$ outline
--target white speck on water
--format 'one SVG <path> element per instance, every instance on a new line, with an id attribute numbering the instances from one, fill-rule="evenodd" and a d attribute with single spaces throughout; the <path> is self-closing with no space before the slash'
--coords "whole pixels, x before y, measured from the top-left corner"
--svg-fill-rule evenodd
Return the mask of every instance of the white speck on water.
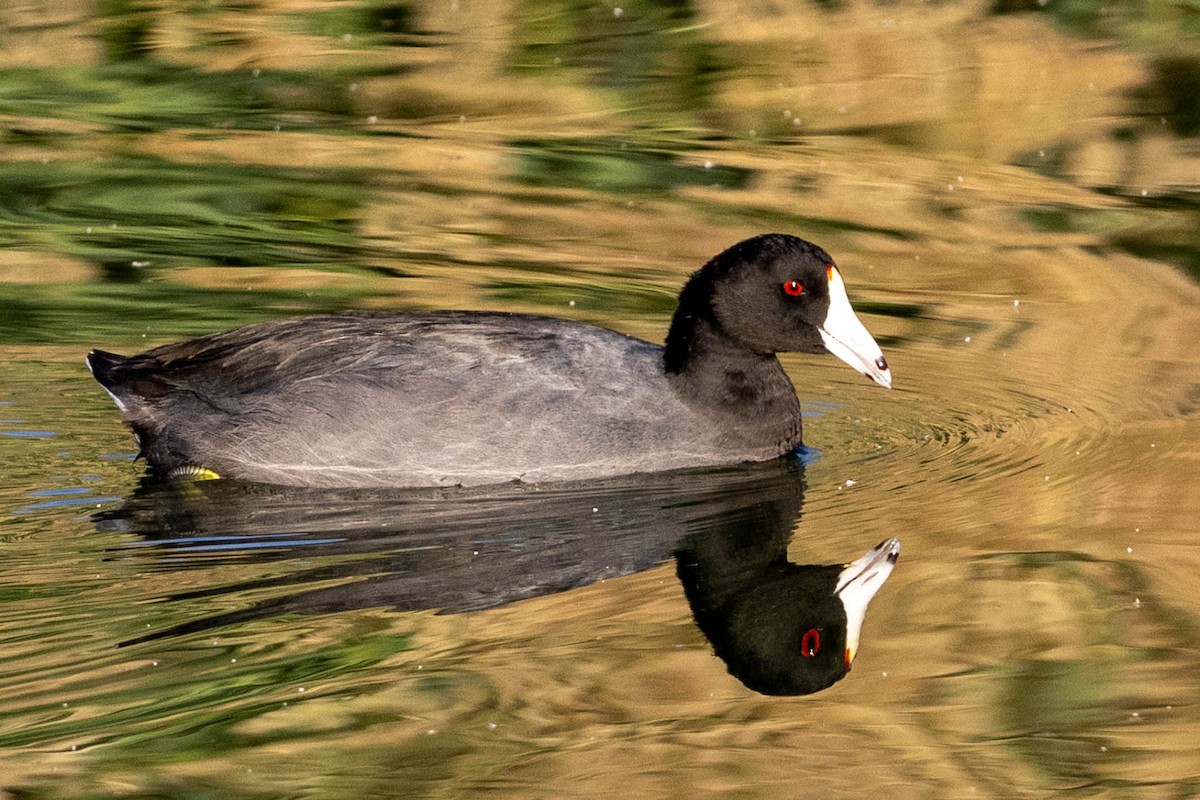
<path id="1" fill-rule="evenodd" d="M 1139 718 L 1140 716 L 1139 712 L 1134 711 L 1136 712 L 1131 712 L 1131 717 L 1134 718 Z"/>
<path id="2" fill-rule="evenodd" d="M 750 129 L 749 131 L 749 135 L 752 139 L 753 138 L 757 136 L 757 132 L 756 129 Z"/>
<path id="3" fill-rule="evenodd" d="M 351 83 L 349 86 L 349 90 L 352 94 L 353 93 L 357 92 L 359 85 L 356 83 Z"/>
<path id="4" fill-rule="evenodd" d="M 304 693 L 306 690 L 306 688 L 304 687 L 299 687 L 298 689 L 298 693 Z"/>
<path id="5" fill-rule="evenodd" d="M 1100 749 L 1101 752 L 1107 752 L 1108 748 L 1105 746 L 1101 746 Z M 1038 0 L 1043 4 L 1044 4 L 1043 0 Z"/>
<path id="6" fill-rule="evenodd" d="M 960 175 L 956 177 L 957 182 L 961 185 L 964 181 L 964 180 L 963 176 Z"/>
<path id="7" fill-rule="evenodd" d="M 1148 190 L 1146 189 L 1142 189 L 1140 193 L 1142 197 L 1144 197 L 1148 196 Z"/>
<path id="8" fill-rule="evenodd" d="M 1132 554 L 1133 550 L 1133 548 L 1132 547 L 1128 547 L 1126 548 L 1127 554 Z"/>
<path id="9" fill-rule="evenodd" d="M 613 7 L 613 14 L 614 18 L 618 18 L 622 17 L 623 13 L 623 8 L 619 7 Z"/>
<path id="10" fill-rule="evenodd" d="M 86 234 L 91 234 L 93 230 L 93 228 L 89 226 L 85 229 Z"/>
<path id="11" fill-rule="evenodd" d="M 1049 482 L 1051 479 L 1051 477 L 1047 475 L 1048 476 L 1044 476 L 1044 481 Z"/>
<path id="12" fill-rule="evenodd" d="M 1020 306 L 1020 300 L 1018 299 L 1014 299 L 1013 302 L 1013 306 L 1014 310 L 1018 310 Z"/>
<path id="13" fill-rule="evenodd" d="M 793 127 L 799 128 L 803 124 L 802 119 L 798 117 L 794 117 L 792 121 Z"/>
<path id="14" fill-rule="evenodd" d="M 423 665 L 417 665 L 416 668 L 417 670 L 421 670 L 423 669 Z"/>
<path id="15" fill-rule="evenodd" d="M 955 188 L 953 184 L 947 184 L 947 187 L 948 191 L 953 192 Z"/>
<path id="16" fill-rule="evenodd" d="M 553 64 L 557 66 L 562 64 L 561 63 L 561 57 L 556 56 L 553 60 Z"/>
<path id="17" fill-rule="evenodd" d="M 971 336 L 966 336 L 963 341 L 966 343 L 970 343 L 971 341 Z"/>
<path id="18" fill-rule="evenodd" d="M 474 556 L 478 556 L 479 555 L 479 551 L 478 550 L 474 550 L 473 553 Z"/>
<path id="19" fill-rule="evenodd" d="M 790 109 L 785 109 L 783 112 L 783 116 L 786 118 L 790 118 L 792 117 L 792 113 Z"/>
<path id="20" fill-rule="evenodd" d="M 256 68 L 252 70 L 252 75 L 256 78 L 260 77 L 261 73 L 261 69 L 260 68 Z"/>
<path id="21" fill-rule="evenodd" d="M 130 263 L 132 267 L 139 268 L 149 266 L 151 262 L 147 261 L 131 261 Z"/>
<path id="22" fill-rule="evenodd" d="M 152 661 L 151 664 L 151 666 L 158 666 L 160 662 L 156 661 Z"/>
<path id="23" fill-rule="evenodd" d="M 378 117 L 375 115 L 370 115 L 367 119 L 367 123 L 373 125 L 378 122 Z"/>
<path id="24" fill-rule="evenodd" d="M 570 300 L 568 305 L 571 307 L 575 307 L 576 303 L 576 301 L 572 300 Z"/>
<path id="25" fill-rule="evenodd" d="M 494 730 L 497 728 L 497 724 L 494 722 L 490 721 L 486 723 L 486 727 L 490 730 Z"/>
<path id="26" fill-rule="evenodd" d="M 598 507 L 593 507 L 592 510 L 593 513 L 598 513 Z"/>
<path id="27" fill-rule="evenodd" d="M 467 120 L 467 119 L 466 115 L 460 115 L 459 120 L 459 124 L 464 124 Z"/>
<path id="28" fill-rule="evenodd" d="M 349 33 L 344 33 L 341 39 L 345 42 L 350 42 L 353 38 L 353 34 Z"/>
<path id="29" fill-rule="evenodd" d="M 706 160 L 704 164 L 704 168 L 707 169 L 712 169 L 714 165 L 712 161 L 710 160 Z"/>
<path id="30" fill-rule="evenodd" d="M 1152 448 L 1156 448 L 1156 444 L 1155 443 L 1151 443 L 1150 446 Z"/>
<path id="31" fill-rule="evenodd" d="M 844 485 L 847 487 L 853 487 L 858 482 L 852 479 L 847 479 Z"/>
<path id="32" fill-rule="evenodd" d="M 233 658 L 231 658 L 231 663 L 235 663 L 237 662 L 237 658 L 235 657 Z"/>
<path id="33" fill-rule="evenodd" d="M 1140 529 L 1141 528 L 1135 527 L 1134 531 L 1136 532 L 1134 533 L 1140 533 Z"/>
<path id="34" fill-rule="evenodd" d="M 882 677 L 887 678 L 888 676 L 888 672 L 886 671 L 884 671 L 881 673 Z"/>
<path id="35" fill-rule="evenodd" d="M 1140 598 L 1135 598 L 1133 605 L 1134 605 L 1134 608 L 1140 608 L 1141 604 Z"/>
<path id="36" fill-rule="evenodd" d="M 436 729 L 428 729 L 426 733 L 428 734 L 426 735 L 433 735 L 437 733 Z"/>
<path id="37" fill-rule="evenodd" d="M 280 132 L 282 127 L 278 124 L 277 123 L 274 127 L 274 132 Z"/>
<path id="38" fill-rule="evenodd" d="M 1046 155 L 1044 150 L 1039 150 L 1037 155 L 1041 158 L 1045 158 L 1045 154 Z"/>

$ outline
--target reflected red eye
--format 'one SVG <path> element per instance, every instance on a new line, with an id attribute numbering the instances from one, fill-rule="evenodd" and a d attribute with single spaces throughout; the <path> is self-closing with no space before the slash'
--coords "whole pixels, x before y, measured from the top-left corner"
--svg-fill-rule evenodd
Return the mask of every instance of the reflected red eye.
<path id="1" fill-rule="evenodd" d="M 801 282 L 794 280 L 784 282 L 783 287 L 785 294 L 792 296 L 800 296 L 805 290 L 803 285 Z"/>
<path id="2" fill-rule="evenodd" d="M 801 649 L 801 654 L 805 657 L 812 657 L 819 653 L 821 645 L 821 641 L 820 632 L 816 629 L 810 629 L 802 636 Z"/>

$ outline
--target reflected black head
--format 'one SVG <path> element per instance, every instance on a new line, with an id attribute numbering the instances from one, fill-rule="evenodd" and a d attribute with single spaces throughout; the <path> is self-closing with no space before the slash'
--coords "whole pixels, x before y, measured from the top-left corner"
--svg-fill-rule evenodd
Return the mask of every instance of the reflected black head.
<path id="1" fill-rule="evenodd" d="M 690 278 L 680 294 L 678 308 L 667 338 L 667 369 L 672 372 L 681 371 L 694 342 L 697 326 L 708 326 L 741 347 L 756 353 L 795 352 L 821 353 L 825 348 L 818 331 L 829 309 L 828 266 L 834 262 L 823 249 L 798 237 L 782 234 L 766 234 L 744 240 L 715 256 Z"/>
<path id="2" fill-rule="evenodd" d="M 841 566 L 798 566 L 779 559 L 761 574 L 747 575 L 740 589 L 721 594 L 713 592 L 698 577 L 681 553 L 678 567 L 695 619 L 730 672 L 752 690 L 771 695 L 802 695 L 822 690 L 842 678 L 850 670 L 846 660 L 847 617 L 841 601 L 834 593 Z"/>

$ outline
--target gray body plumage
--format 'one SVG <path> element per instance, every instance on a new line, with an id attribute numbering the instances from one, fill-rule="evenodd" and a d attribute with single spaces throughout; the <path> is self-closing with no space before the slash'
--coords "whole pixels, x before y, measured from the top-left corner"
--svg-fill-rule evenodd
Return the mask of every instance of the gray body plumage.
<path id="1" fill-rule="evenodd" d="M 97 376 L 120 403 L 150 463 L 171 468 L 200 465 L 224 477 L 300 486 L 410 486 L 577 479 L 774 458 L 800 444 L 800 410 L 791 384 L 774 356 L 746 368 L 764 372 L 751 399 L 739 395 L 733 408 L 719 397 L 695 396 L 687 380 L 664 371 L 662 347 L 608 330 L 554 318 L 490 313 L 446 312 L 412 314 L 354 313 L 273 321 L 156 349 L 110 365 L 108 382 L 93 363 Z"/>

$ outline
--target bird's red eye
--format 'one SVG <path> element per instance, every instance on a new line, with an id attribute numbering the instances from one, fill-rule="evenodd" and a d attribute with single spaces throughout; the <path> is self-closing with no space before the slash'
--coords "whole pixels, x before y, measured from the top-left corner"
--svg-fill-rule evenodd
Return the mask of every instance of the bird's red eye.
<path id="1" fill-rule="evenodd" d="M 805 657 L 812 657 L 820 652 L 821 642 L 820 632 L 816 629 L 810 629 L 802 636 L 801 649 L 801 655 Z"/>
<path id="2" fill-rule="evenodd" d="M 800 296 L 804 291 L 804 286 L 800 281 L 792 280 L 790 281 L 784 282 L 783 287 L 785 294 L 792 296 Z"/>

